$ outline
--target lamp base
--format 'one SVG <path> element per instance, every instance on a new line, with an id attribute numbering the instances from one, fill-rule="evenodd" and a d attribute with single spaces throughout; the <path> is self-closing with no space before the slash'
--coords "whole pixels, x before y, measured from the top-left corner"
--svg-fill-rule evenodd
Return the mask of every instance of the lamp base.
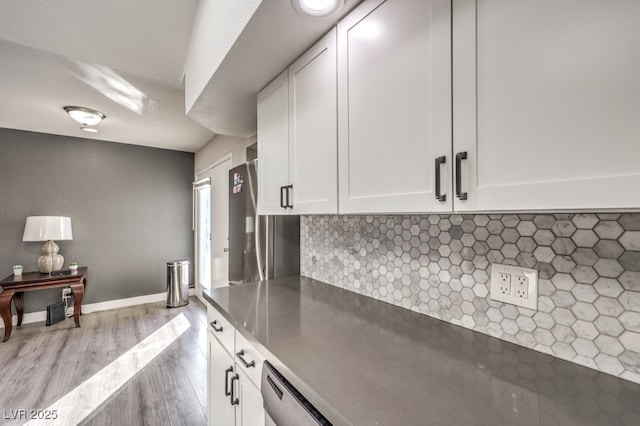
<path id="1" fill-rule="evenodd" d="M 37 262 L 38 270 L 42 273 L 49 273 L 55 271 L 61 270 L 64 263 L 64 257 L 59 254 L 55 254 L 51 255 L 44 255 L 39 257 Z"/>
<path id="2" fill-rule="evenodd" d="M 57 244 L 51 240 L 48 240 L 43 246 L 42 250 L 44 255 L 39 257 L 37 262 L 38 270 L 42 273 L 49 273 L 62 269 L 64 262 L 64 258 L 62 255 L 58 254 L 59 248 Z"/>

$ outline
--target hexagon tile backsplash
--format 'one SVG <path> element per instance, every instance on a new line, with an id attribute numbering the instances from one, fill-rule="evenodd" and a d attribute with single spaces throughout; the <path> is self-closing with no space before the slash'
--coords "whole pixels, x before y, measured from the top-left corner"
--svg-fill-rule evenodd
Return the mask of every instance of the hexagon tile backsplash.
<path id="1" fill-rule="evenodd" d="M 621 214 L 421 215 L 307 216 L 301 217 L 301 274 L 321 281 L 543 352 L 617 376 L 640 383 L 640 213 Z M 537 311 L 493 301 L 489 297 L 489 276 L 492 262 L 539 269 L 539 295 Z"/>

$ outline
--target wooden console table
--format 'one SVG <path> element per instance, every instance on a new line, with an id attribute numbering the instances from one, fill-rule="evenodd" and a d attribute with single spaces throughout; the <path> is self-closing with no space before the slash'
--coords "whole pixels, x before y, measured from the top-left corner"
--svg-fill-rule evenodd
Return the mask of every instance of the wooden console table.
<path id="1" fill-rule="evenodd" d="M 4 322 L 5 328 L 3 343 L 9 339 L 12 329 L 11 300 L 13 300 L 17 313 L 17 326 L 21 326 L 24 310 L 24 292 L 55 288 L 59 288 L 70 287 L 74 297 L 74 318 L 76 327 L 80 327 L 81 304 L 86 284 L 86 277 L 87 267 L 80 267 L 76 272 L 53 276 L 45 273 L 35 272 L 24 273 L 22 276 L 17 276 L 11 275 L 0 282 L 0 285 L 3 290 L 0 294 L 0 314 Z"/>

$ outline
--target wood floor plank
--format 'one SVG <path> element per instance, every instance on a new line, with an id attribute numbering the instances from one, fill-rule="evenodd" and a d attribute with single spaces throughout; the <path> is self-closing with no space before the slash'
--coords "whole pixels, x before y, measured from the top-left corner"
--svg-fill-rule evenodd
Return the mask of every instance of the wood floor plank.
<path id="1" fill-rule="evenodd" d="M 191 339 L 191 343 L 187 345 L 188 351 L 187 356 L 183 356 L 179 357 L 179 361 L 182 368 L 185 372 L 195 392 L 204 414 L 207 410 L 207 356 L 201 352 L 197 344 L 198 336 L 186 336 Z M 197 366 L 193 364 L 197 362 Z M 201 373 L 205 371 L 205 375 Z"/>
<path id="2" fill-rule="evenodd" d="M 43 409 L 72 390 L 181 313 L 187 318 L 192 326 L 83 422 L 90 425 L 135 424 L 174 425 L 206 425 L 206 307 L 198 300 L 192 297 L 190 304 L 182 308 L 167 309 L 163 302 L 83 315 L 80 328 L 75 328 L 71 319 L 47 328 L 41 323 L 25 325 L 14 329 L 10 341 L 0 344 L 0 408 L 5 410 L 26 409 Z M 21 424 L 25 422 L 2 419 L 2 424 Z"/>

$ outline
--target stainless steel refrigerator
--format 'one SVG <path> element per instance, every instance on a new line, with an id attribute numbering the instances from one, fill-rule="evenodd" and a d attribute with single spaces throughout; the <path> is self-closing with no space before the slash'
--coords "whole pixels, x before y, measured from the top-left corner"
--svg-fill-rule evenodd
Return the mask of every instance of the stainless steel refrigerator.
<path id="1" fill-rule="evenodd" d="M 258 158 L 229 170 L 229 281 L 231 285 L 259 281 L 267 279 L 300 274 L 300 216 L 257 216 L 258 187 L 257 174 Z"/>

